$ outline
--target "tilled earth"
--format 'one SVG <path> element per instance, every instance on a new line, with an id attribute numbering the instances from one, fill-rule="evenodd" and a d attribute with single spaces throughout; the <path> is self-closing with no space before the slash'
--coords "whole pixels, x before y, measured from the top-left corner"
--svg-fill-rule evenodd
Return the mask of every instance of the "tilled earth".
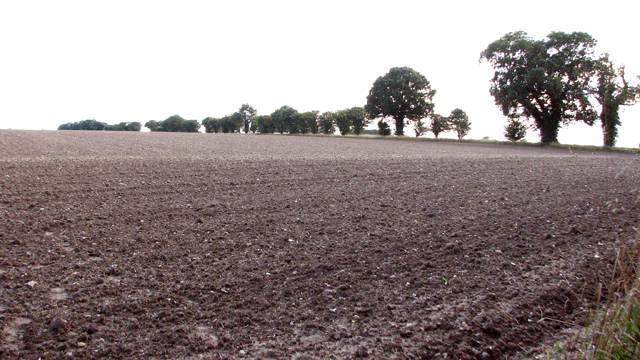
<path id="1" fill-rule="evenodd" d="M 0 137 L 0 359 L 112 358 L 117 359 L 352 359 L 415 359 L 419 358 L 504 359 L 524 358 L 558 340 L 584 321 L 583 300 L 592 299 L 598 284 L 610 281 L 617 248 L 636 238 L 640 162 L 636 155 L 533 147 L 437 142 L 315 137 L 61 131 L 2 131 Z"/>

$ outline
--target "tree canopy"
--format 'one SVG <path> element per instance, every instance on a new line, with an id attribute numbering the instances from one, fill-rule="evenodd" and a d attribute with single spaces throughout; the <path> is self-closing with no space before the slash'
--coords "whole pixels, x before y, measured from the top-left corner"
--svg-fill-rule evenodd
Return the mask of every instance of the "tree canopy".
<path id="1" fill-rule="evenodd" d="M 535 126 L 540 132 L 541 142 L 547 144 L 557 141 L 559 126 L 579 119 L 592 126 L 596 116 L 588 100 L 589 80 L 595 68 L 593 53 L 596 42 L 590 35 L 582 32 L 574 32 L 570 34 L 562 32 L 552 32 L 543 40 L 534 40 L 521 31 L 507 34 L 490 44 L 481 54 L 480 61 L 485 60 L 493 66 L 495 70 L 490 91 L 495 100 L 496 105 L 500 106 L 504 115 L 512 119 L 533 119 Z"/>
<path id="2" fill-rule="evenodd" d="M 109 125 L 103 122 L 99 122 L 93 119 L 90 119 L 77 122 L 63 124 L 58 127 L 58 130 L 95 130 L 118 131 L 140 131 L 141 127 L 142 126 L 140 122 L 123 122 L 113 125 Z"/>
<path id="3" fill-rule="evenodd" d="M 387 74 L 379 77 L 374 83 L 367 97 L 367 102 L 365 109 L 371 119 L 382 117 L 390 117 L 395 120 L 396 130 L 396 135 L 404 135 L 405 119 L 408 123 L 428 116 L 432 113 L 434 105 L 432 99 L 436 92 L 431 87 L 429 81 L 420 73 L 408 67 L 393 67 Z"/>
<path id="4" fill-rule="evenodd" d="M 332 134 L 335 132 L 335 128 L 336 112 L 325 112 L 320 115 L 318 119 L 319 129 L 323 134 Z"/>
<path id="5" fill-rule="evenodd" d="M 297 125 L 293 120 L 293 115 L 298 112 L 291 107 L 286 105 L 274 111 L 271 115 L 271 119 L 273 122 L 276 131 L 280 132 L 282 134 L 285 132 L 294 133 L 298 133 L 299 129 Z"/>
<path id="6" fill-rule="evenodd" d="M 151 120 L 147 122 L 143 125 L 153 132 L 198 132 L 201 126 L 200 122 L 196 120 L 186 120 L 178 115 L 174 115 L 162 121 Z"/>

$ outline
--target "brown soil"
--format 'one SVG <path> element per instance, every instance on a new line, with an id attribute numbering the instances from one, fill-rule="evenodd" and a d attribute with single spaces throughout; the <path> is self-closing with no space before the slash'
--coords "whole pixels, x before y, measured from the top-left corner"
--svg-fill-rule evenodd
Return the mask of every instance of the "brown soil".
<path id="1" fill-rule="evenodd" d="M 640 163 L 634 155 L 546 148 L 436 142 L 279 136 L 90 132 L 0 131 L 0 359 L 106 358 L 123 359 L 288 359 L 413 358 L 520 359 L 563 337 L 567 330 L 584 321 L 580 300 L 592 298 L 597 283 L 609 281 L 617 248 L 634 238 L 639 219 L 637 203 Z"/>

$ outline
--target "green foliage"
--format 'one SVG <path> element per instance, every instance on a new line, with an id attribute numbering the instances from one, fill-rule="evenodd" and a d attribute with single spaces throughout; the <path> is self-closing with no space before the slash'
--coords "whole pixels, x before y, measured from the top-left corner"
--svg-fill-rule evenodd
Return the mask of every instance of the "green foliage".
<path id="1" fill-rule="evenodd" d="M 240 132 L 242 125 L 242 118 L 239 112 L 232 113 L 234 114 L 224 116 L 220 120 L 220 129 L 222 133 L 231 133 Z"/>
<path id="2" fill-rule="evenodd" d="M 141 127 L 141 123 L 139 122 L 121 122 L 121 123 L 113 125 L 107 125 L 105 129 L 105 130 L 110 131 L 140 131 Z"/>
<path id="3" fill-rule="evenodd" d="M 128 131 L 140 131 L 142 127 L 142 124 L 139 122 L 129 122 L 128 124 L 127 122 L 126 129 Z"/>
<path id="4" fill-rule="evenodd" d="M 391 131 L 389 125 L 382 119 L 380 120 L 379 120 L 377 124 L 378 126 L 378 135 L 383 136 L 387 136 L 391 135 Z"/>
<path id="5" fill-rule="evenodd" d="M 387 74 L 378 78 L 374 83 L 367 97 L 367 102 L 365 109 L 371 119 L 381 117 L 391 117 L 395 120 L 396 130 L 396 135 L 404 135 L 405 118 L 408 122 L 424 118 L 431 114 L 434 106 L 432 99 L 437 91 L 431 89 L 429 81 L 421 74 L 414 70 L 408 67 L 396 67 L 391 69 Z"/>
<path id="6" fill-rule="evenodd" d="M 300 121 L 304 123 L 305 129 L 306 129 L 313 134 L 315 134 L 319 133 L 319 129 L 318 122 L 319 111 L 309 111 L 300 114 Z"/>
<path id="7" fill-rule="evenodd" d="M 461 139 L 469 133 L 471 124 L 467 115 L 462 109 L 456 108 L 450 113 L 449 120 L 452 130 L 456 132 L 459 140 Z"/>
<path id="8" fill-rule="evenodd" d="M 336 112 L 335 119 L 335 123 L 341 135 L 345 135 L 349 133 L 352 129 L 352 121 L 349 115 L 349 112 L 346 108 L 345 110 L 341 110 Z"/>
<path id="9" fill-rule="evenodd" d="M 198 132 L 200 128 L 200 123 L 196 120 L 186 120 L 178 115 L 174 115 L 160 122 L 153 120 L 146 122 L 145 125 L 150 131 L 155 132 Z"/>
<path id="10" fill-rule="evenodd" d="M 108 125 L 105 123 L 97 121 L 93 119 L 89 119 L 87 120 L 83 120 L 78 122 L 70 123 L 63 124 L 58 127 L 58 130 L 105 130 Z"/>
<path id="11" fill-rule="evenodd" d="M 149 120 L 143 125 L 147 128 L 152 132 L 156 132 L 163 131 L 163 130 L 161 122 L 160 122 L 153 120 Z"/>
<path id="12" fill-rule="evenodd" d="M 451 126 L 449 122 L 448 118 L 438 114 L 431 114 L 431 121 L 429 126 L 429 130 L 433 133 L 436 139 L 437 139 L 440 133 L 447 132 L 451 130 Z"/>
<path id="13" fill-rule="evenodd" d="M 197 120 L 185 120 L 183 123 L 180 131 L 183 132 L 199 132 L 201 125 Z"/>
<path id="14" fill-rule="evenodd" d="M 363 107 L 353 107 L 348 110 L 348 114 L 350 119 L 351 119 L 353 131 L 356 135 L 360 135 L 364 128 L 370 124 L 372 120 L 368 118 L 368 115 L 366 111 Z"/>
<path id="15" fill-rule="evenodd" d="M 481 54 L 480 59 L 488 62 L 496 69 L 492 82 L 490 93 L 494 97 L 496 105 L 500 106 L 504 115 L 512 119 L 521 118 L 533 118 L 536 128 L 540 131 L 541 143 L 546 144 L 557 142 L 558 129 L 562 125 L 577 120 L 593 125 L 596 115 L 588 101 L 589 81 L 595 69 L 595 62 L 593 58 L 593 52 L 596 42 L 590 35 L 582 32 L 565 33 L 561 32 L 552 32 L 543 40 L 532 40 L 525 32 L 520 31 L 508 33 L 498 40 L 490 44 Z"/>
<path id="16" fill-rule="evenodd" d="M 427 125 L 423 122 L 423 119 L 417 119 L 416 122 L 414 130 L 416 138 L 417 137 L 419 137 L 423 135 L 427 132 L 429 131 L 429 129 Z"/>
<path id="17" fill-rule="evenodd" d="M 282 134 L 285 132 L 290 132 L 288 133 L 294 134 L 299 132 L 299 124 L 294 121 L 294 115 L 298 111 L 286 105 L 276 110 L 271 114 L 271 118 L 274 124 L 276 130 Z"/>
<path id="18" fill-rule="evenodd" d="M 256 119 L 257 131 L 261 134 L 274 133 L 275 131 L 275 125 L 272 120 L 270 115 L 260 115 L 262 116 L 257 116 Z"/>
<path id="19" fill-rule="evenodd" d="M 118 124 L 110 125 L 90 119 L 92 120 L 84 120 L 79 122 L 63 124 L 58 127 L 58 130 L 98 130 L 115 131 L 140 131 L 141 127 L 141 122 L 122 122 Z"/>
<path id="20" fill-rule="evenodd" d="M 615 68 L 609 59 L 608 54 L 604 54 L 598 61 L 596 65 L 597 81 L 597 86 L 594 92 L 595 96 L 601 107 L 601 111 L 599 116 L 603 131 L 604 146 L 609 147 L 615 146 L 618 131 L 617 127 L 620 125 L 619 110 L 620 106 L 630 106 L 635 104 L 640 96 L 640 85 L 632 86 L 626 81 L 624 66 Z"/>
<path id="21" fill-rule="evenodd" d="M 220 119 L 212 118 L 213 117 L 208 117 L 202 120 L 202 126 L 204 126 L 206 134 L 207 133 L 218 133 L 221 131 L 220 126 Z"/>
<path id="22" fill-rule="evenodd" d="M 319 130 L 324 134 L 333 134 L 335 131 L 335 127 L 336 113 L 334 112 L 325 112 L 319 116 L 318 120 Z"/>
<path id="23" fill-rule="evenodd" d="M 184 119 L 178 115 L 173 115 L 161 122 L 163 130 L 163 131 L 170 132 L 179 132 L 182 128 L 183 122 L 184 124 L 185 119 Z"/>
<path id="24" fill-rule="evenodd" d="M 256 117 L 257 111 L 253 107 L 248 104 L 243 104 L 238 112 L 240 116 L 240 120 L 243 126 L 245 135 L 249 133 L 251 125 L 254 121 L 255 115 Z"/>
<path id="25" fill-rule="evenodd" d="M 515 142 L 524 139 L 526 135 L 527 129 L 527 125 L 522 122 L 516 119 L 510 119 L 509 123 L 504 127 L 505 131 L 504 136 L 510 141 Z"/>

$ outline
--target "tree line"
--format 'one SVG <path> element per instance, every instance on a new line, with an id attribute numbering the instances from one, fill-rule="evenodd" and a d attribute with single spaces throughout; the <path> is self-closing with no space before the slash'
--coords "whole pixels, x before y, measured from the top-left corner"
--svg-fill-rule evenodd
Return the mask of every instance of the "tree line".
<path id="1" fill-rule="evenodd" d="M 595 39 L 583 32 L 552 32 L 543 40 L 531 39 L 525 32 L 517 31 L 506 35 L 490 44 L 481 54 L 480 61 L 488 61 L 496 70 L 491 83 L 490 93 L 508 120 L 503 133 L 508 140 L 517 141 L 524 138 L 529 127 L 539 131 L 542 145 L 557 142 L 559 127 L 579 120 L 592 126 L 599 119 L 603 130 L 604 146 L 614 146 L 618 133 L 620 107 L 634 105 L 640 98 L 640 85 L 629 83 L 625 77 L 625 68 L 613 66 L 608 54 L 594 55 Z M 201 121 L 184 119 L 177 114 L 161 121 L 150 120 L 144 124 L 151 132 L 198 132 L 202 126 L 207 133 L 246 133 L 333 134 L 337 130 L 342 136 L 351 133 L 359 135 L 378 118 L 378 135 L 391 135 L 390 123 L 395 126 L 395 135 L 404 136 L 404 127 L 413 123 L 416 138 L 431 131 L 437 139 L 442 132 L 454 131 L 460 140 L 469 133 L 471 124 L 466 113 L 457 107 L 448 117 L 435 113 L 433 99 L 436 93 L 425 76 L 408 67 L 394 67 L 386 74 L 377 78 L 367 96 L 365 106 L 321 113 L 317 111 L 300 112 L 289 106 L 283 106 L 268 115 L 257 115 L 257 110 L 245 103 L 235 113 L 219 118 L 207 117 Z M 61 125 L 58 129 L 103 130 L 119 130 L 140 131 L 140 122 L 109 125 L 92 120 L 85 120 L 80 122 Z M 594 101 L 600 105 L 600 111 L 593 105 Z"/>
<path id="2" fill-rule="evenodd" d="M 89 119 L 76 122 L 63 124 L 58 127 L 58 130 L 94 130 L 117 131 L 140 131 L 142 126 L 140 122 L 122 122 L 118 124 L 110 125 L 106 123 L 97 121 L 93 119 Z"/>

